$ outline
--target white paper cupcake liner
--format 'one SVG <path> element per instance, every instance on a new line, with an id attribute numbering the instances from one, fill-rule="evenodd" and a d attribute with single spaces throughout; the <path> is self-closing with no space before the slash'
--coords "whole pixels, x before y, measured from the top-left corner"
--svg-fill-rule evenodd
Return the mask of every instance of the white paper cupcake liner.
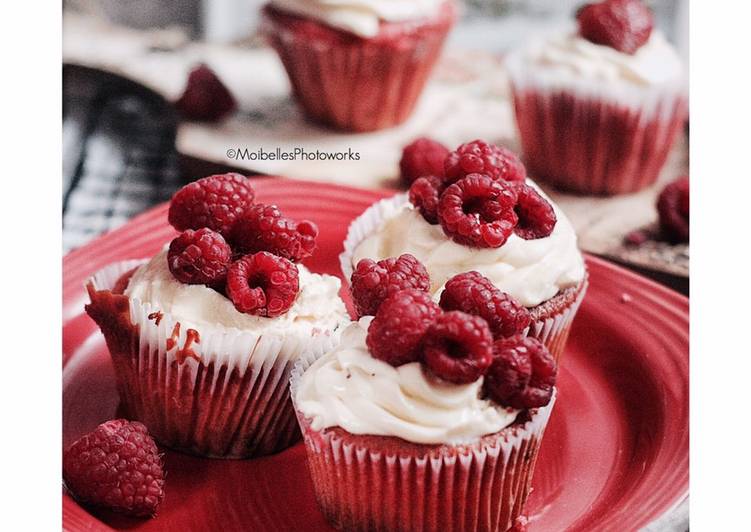
<path id="1" fill-rule="evenodd" d="M 545 68 L 536 68 L 523 63 L 520 53 L 510 54 L 506 62 L 511 84 L 514 109 L 526 165 L 533 176 L 561 189 L 586 194 L 610 195 L 635 192 L 650 185 L 656 181 L 687 115 L 688 103 L 683 76 L 656 85 L 640 86 L 628 82 L 608 83 L 577 76 L 550 76 Z"/>
<path id="2" fill-rule="evenodd" d="M 163 445 L 201 455 L 226 458 L 241 458 L 273 453 L 288 447 L 299 438 L 288 389 L 289 376 L 295 362 L 306 367 L 335 344 L 341 327 L 329 331 L 312 328 L 275 329 L 257 333 L 221 327 L 185 327 L 174 317 L 151 305 L 110 292 L 119 277 L 144 261 L 127 261 L 111 265 L 95 274 L 87 284 L 91 300 L 86 310 L 102 329 L 112 357 L 122 404 L 131 418 L 143 422 L 155 438 Z M 188 340 L 197 333 L 198 341 Z"/>
<path id="3" fill-rule="evenodd" d="M 353 260 L 355 251 L 362 241 L 377 231 L 382 225 L 384 221 L 398 214 L 403 207 L 409 201 L 407 193 L 401 193 L 392 197 L 380 200 L 369 207 L 357 218 L 350 225 L 343 245 L 344 249 L 339 258 L 341 270 L 348 284 L 353 271 Z M 578 289 L 578 293 L 574 302 L 553 315 L 544 319 L 533 322 L 525 332 L 545 344 L 558 361 L 562 355 L 571 326 L 588 287 L 588 280 L 585 276 Z"/>
<path id="4" fill-rule="evenodd" d="M 357 531 L 454 531 L 459 532 L 504 531 L 511 527 L 523 511 L 530 490 L 534 467 L 542 438 L 555 402 L 555 394 L 549 405 L 532 411 L 529 421 L 463 445 L 421 445 L 390 437 L 351 434 L 339 428 L 316 431 L 302 412 L 296 410 L 306 447 L 309 469 L 320 508 L 331 524 L 340 530 Z M 293 369 L 290 386 L 294 404 L 303 368 L 299 366 Z"/>

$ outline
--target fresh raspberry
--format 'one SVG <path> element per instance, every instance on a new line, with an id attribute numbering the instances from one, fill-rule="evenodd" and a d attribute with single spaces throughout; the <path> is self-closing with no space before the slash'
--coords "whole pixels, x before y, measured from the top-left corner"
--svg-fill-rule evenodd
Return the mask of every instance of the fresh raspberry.
<path id="1" fill-rule="evenodd" d="M 689 241 L 689 213 L 690 209 L 689 190 L 689 177 L 684 175 L 666 186 L 660 194 L 657 203 L 657 208 L 659 215 L 660 226 L 667 239 L 673 242 L 680 243 Z"/>
<path id="2" fill-rule="evenodd" d="M 307 221 L 298 222 L 284 217 L 276 205 L 259 204 L 254 205 L 243 215 L 238 219 L 230 233 L 229 239 L 236 251 L 244 253 L 253 253 L 261 251 L 267 251 L 295 262 L 310 256 L 316 247 L 316 238 L 318 234 L 318 228 L 313 222 Z"/>
<path id="3" fill-rule="evenodd" d="M 400 162 L 400 172 L 402 183 L 407 186 L 411 185 L 418 178 L 429 175 L 442 176 L 444 171 L 444 161 L 449 153 L 449 150 L 442 144 L 430 138 L 423 137 L 415 140 L 404 148 Z"/>
<path id="4" fill-rule="evenodd" d="M 517 194 L 517 202 L 514 209 L 518 218 L 518 222 L 513 232 L 524 240 L 531 240 L 547 237 L 552 233 L 557 221 L 556 213 L 551 205 L 536 189 L 522 182 L 513 184 Z"/>
<path id="5" fill-rule="evenodd" d="M 557 375 L 557 365 L 554 358 L 543 344 L 537 339 L 518 335 L 513 337 L 495 341 L 493 349 L 493 361 L 485 376 L 484 389 L 494 401 L 504 406 L 521 409 L 542 407 L 548 404 L 551 398 Z"/>
<path id="6" fill-rule="evenodd" d="M 523 181 L 526 177 L 526 170 L 518 157 L 511 150 L 480 140 L 476 140 L 462 145 L 447 156 L 444 164 L 446 182 L 453 183 L 470 174 L 477 173 L 485 174 L 497 180 L 514 181 Z"/>
<path id="7" fill-rule="evenodd" d="M 493 339 L 487 324 L 482 318 L 458 311 L 451 311 L 439 315 L 428 329 L 423 342 L 422 359 L 434 375 L 453 383 L 462 384 L 473 382 L 483 375 L 492 362 L 492 351 Z"/>
<path id="8" fill-rule="evenodd" d="M 586 5 L 578 11 L 577 16 L 579 27 L 579 34 L 585 39 L 596 44 L 605 45 L 627 54 L 633 54 L 648 41 L 652 31 L 654 23 L 653 15 L 650 9 L 639 0 L 606 0 L 601 2 Z"/>
<path id="9" fill-rule="evenodd" d="M 225 277 L 231 258 L 232 252 L 229 246 L 220 234 L 207 228 L 203 228 L 196 231 L 188 229 L 170 242 L 167 259 L 169 268 L 174 277 L 180 282 L 188 284 L 214 284 L 221 283 Z"/>
<path id="10" fill-rule="evenodd" d="M 517 216 L 514 210 L 516 202 L 516 194 L 510 184 L 504 181 L 497 181 L 487 176 L 479 174 L 470 174 L 447 188 L 440 197 L 438 208 L 438 219 L 445 233 L 457 243 L 473 247 L 496 248 L 502 246 L 511 234 L 517 222 Z"/>
<path id="11" fill-rule="evenodd" d="M 296 265 L 286 259 L 267 252 L 259 252 L 254 254 L 245 256 L 231 264 L 227 272 L 226 291 L 238 312 L 265 317 L 276 317 L 287 311 L 293 305 L 299 290 L 299 273 Z"/>
<path id="12" fill-rule="evenodd" d="M 204 64 L 199 64 L 189 74 L 185 90 L 175 104 L 176 108 L 188 119 L 198 121 L 217 121 L 234 111 L 237 107 L 235 99 L 231 93 L 218 77 L 214 71 Z"/>
<path id="13" fill-rule="evenodd" d="M 428 293 L 415 289 L 405 289 L 393 293 L 383 301 L 369 327 L 366 342 L 372 357 L 385 361 L 393 366 L 397 366 L 418 360 L 420 344 L 429 326 L 441 312 L 437 304 L 433 301 Z"/>
<path id="14" fill-rule="evenodd" d="M 168 222 L 179 231 L 208 227 L 226 236 L 237 218 L 242 214 L 252 205 L 255 193 L 249 179 L 237 173 L 229 173 L 209 176 L 188 184 L 183 187 L 174 194 L 171 201 L 168 214 Z"/>
<path id="15" fill-rule="evenodd" d="M 410 254 L 404 254 L 397 258 L 389 258 L 376 262 L 370 259 L 362 259 L 357 265 L 351 277 L 351 286 L 352 296 L 359 316 L 369 315 L 374 316 L 382 302 L 390 295 L 399 290 L 413 288 L 426 292 L 430 291 L 430 279 L 428 273 L 423 264 Z"/>
<path id="16" fill-rule="evenodd" d="M 439 223 L 437 213 L 439 198 L 445 187 L 442 178 L 435 176 L 425 176 L 417 179 L 413 182 L 409 190 L 409 200 L 428 223 L 435 225 Z"/>
<path id="17" fill-rule="evenodd" d="M 72 444 L 65 452 L 63 458 L 63 473 L 66 486 L 79 501 L 100 506 L 133 516 L 154 516 L 164 496 L 164 474 L 161 457 L 154 441 L 143 424 L 122 419 L 116 419 L 104 423 Z"/>
<path id="18" fill-rule="evenodd" d="M 471 271 L 456 275 L 448 280 L 440 297 L 440 307 L 447 311 L 460 311 L 481 317 L 486 321 L 495 339 L 510 337 L 523 332 L 528 326 L 531 320 L 530 312 L 512 297 L 501 291 L 488 279 L 476 271 Z"/>

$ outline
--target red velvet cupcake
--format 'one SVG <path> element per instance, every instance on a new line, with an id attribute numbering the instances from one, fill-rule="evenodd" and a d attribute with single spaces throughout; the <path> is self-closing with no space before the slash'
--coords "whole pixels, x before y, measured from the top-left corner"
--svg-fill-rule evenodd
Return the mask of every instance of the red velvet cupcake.
<path id="1" fill-rule="evenodd" d="M 281 59 L 288 74 L 294 94 L 304 111 L 311 119 L 338 129 L 361 132 L 372 131 L 398 125 L 409 117 L 439 56 L 445 39 L 457 16 L 457 9 L 453 0 L 413 0 L 409 2 L 365 2 L 331 3 L 312 0 L 274 0 L 264 8 L 262 29 Z"/>
<path id="2" fill-rule="evenodd" d="M 308 464 L 319 506 L 330 523 L 340 530 L 464 531 L 468 530 L 505 531 L 511 527 L 524 510 L 541 441 L 554 403 L 555 361 L 538 341 L 520 337 L 490 347 L 490 358 L 482 363 L 483 341 L 474 321 L 469 328 L 462 326 L 471 320 L 460 312 L 439 314 L 426 334 L 433 342 L 404 364 L 389 346 L 379 349 L 377 337 L 385 338 L 384 327 L 398 327 L 394 322 L 377 325 L 384 317 L 379 311 L 374 319 L 364 318 L 343 331 L 341 344 L 306 370 L 293 369 L 291 391 L 306 447 Z M 441 363 L 443 340 L 452 341 L 452 364 Z M 462 332 L 452 337 L 454 326 Z M 392 334 L 406 335 L 395 329 Z"/>
<path id="3" fill-rule="evenodd" d="M 302 248 L 281 245 L 295 241 L 296 231 L 308 232 L 306 225 L 282 218 L 276 221 L 288 229 L 285 240 L 272 238 L 279 233 L 265 232 L 261 237 L 250 229 L 232 237 L 230 246 L 223 237 L 232 227 L 248 228 L 263 215 L 269 215 L 269 207 L 252 204 L 252 192 L 243 176 L 211 176 L 183 188 L 172 198 L 170 222 L 184 232 L 152 259 L 115 263 L 95 274 L 87 283 L 90 301 L 85 310 L 101 329 L 112 357 L 121 403 L 128 418 L 142 422 L 162 445 L 204 456 L 241 459 L 281 451 L 301 437 L 289 398 L 288 379 L 295 363 L 305 367 L 334 344 L 338 329 L 349 320 L 338 294 L 340 282 L 334 277 L 315 274 L 286 257 L 299 258 Z M 249 249 L 250 242 L 264 250 Z"/>
<path id="4" fill-rule="evenodd" d="M 511 151 L 480 141 L 463 144 L 446 158 L 446 175 L 417 179 L 408 193 L 382 200 L 371 206 L 350 225 L 339 262 L 345 279 L 351 279 L 359 263 L 365 259 L 380 261 L 409 254 L 424 264 L 430 279 L 430 291 L 438 301 L 451 278 L 466 272 L 475 272 L 484 278 L 483 284 L 502 293 L 528 312 L 526 333 L 544 343 L 557 359 L 562 355 L 573 321 L 587 289 L 587 274 L 574 229 L 564 213 L 555 205 L 529 180 L 525 181 L 525 169 Z M 482 172 L 466 175 L 468 170 Z M 472 229 L 462 234 L 465 227 Z"/>
<path id="5" fill-rule="evenodd" d="M 506 63 L 511 81 L 515 112 L 526 164 L 532 175 L 561 189 L 586 194 L 608 195 L 635 192 L 654 183 L 687 116 L 687 97 L 681 60 L 659 32 L 652 30 L 652 13 L 638 0 L 608 0 L 582 8 L 578 14 L 578 33 L 557 36 L 510 54 Z"/>

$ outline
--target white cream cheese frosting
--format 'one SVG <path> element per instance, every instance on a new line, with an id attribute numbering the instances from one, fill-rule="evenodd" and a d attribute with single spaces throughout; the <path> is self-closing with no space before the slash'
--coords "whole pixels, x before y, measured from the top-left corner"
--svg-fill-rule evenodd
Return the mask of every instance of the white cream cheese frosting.
<path id="1" fill-rule="evenodd" d="M 396 22 L 419 19 L 429 17 L 437 13 L 444 0 L 271 0 L 270 5 L 283 11 L 302 16 L 311 18 L 332 27 L 349 32 L 364 38 L 369 38 L 378 34 L 381 21 Z"/>
<path id="2" fill-rule="evenodd" d="M 520 53 L 525 64 L 534 66 L 536 72 L 544 74 L 554 79 L 585 79 L 601 83 L 627 83 L 638 86 L 652 86 L 676 80 L 682 76 L 683 69 L 681 61 L 676 51 L 666 40 L 660 32 L 654 31 L 647 42 L 633 54 L 626 54 L 608 46 L 593 43 L 576 34 L 559 35 L 545 41 L 534 43 Z"/>
<path id="3" fill-rule="evenodd" d="M 346 319 L 346 310 L 339 296 L 340 282 L 336 277 L 312 273 L 303 266 L 298 264 L 300 290 L 291 308 L 284 314 L 274 318 L 266 318 L 242 313 L 236 310 L 231 300 L 214 290 L 203 285 L 184 284 L 175 279 L 168 268 L 167 251 L 163 250 L 142 266 L 134 273 L 124 293 L 130 298 L 169 314 L 187 326 L 216 326 L 258 333 L 273 329 L 278 330 L 293 328 L 332 330 Z"/>
<path id="4" fill-rule="evenodd" d="M 578 284 L 586 274 L 582 256 L 578 249 L 575 231 L 563 212 L 553 204 L 558 219 L 553 232 L 547 237 L 534 240 L 525 240 L 512 234 L 504 245 L 498 248 L 474 248 L 455 243 L 446 236 L 441 226 L 429 224 L 405 198 L 402 205 L 394 215 L 382 221 L 379 228 L 355 247 L 352 257 L 353 267 L 363 258 L 378 260 L 410 253 L 424 264 L 431 278 L 431 290 L 436 296 L 448 279 L 461 272 L 477 271 L 487 277 L 502 291 L 511 295 L 526 307 L 533 307 L 553 297 L 563 289 Z"/>
<path id="5" fill-rule="evenodd" d="M 353 434 L 392 436 L 419 444 L 461 444 L 501 430 L 513 423 L 519 410 L 505 408 L 480 397 L 483 378 L 469 384 L 458 385 L 442 381 L 425 373 L 420 363 L 416 362 L 394 367 L 371 356 L 366 347 L 367 330 L 372 318 L 365 317 L 349 326 L 343 331 L 340 344 L 331 352 L 321 357 L 303 374 L 294 390 L 296 408 L 310 420 L 314 430 L 337 426 Z"/>

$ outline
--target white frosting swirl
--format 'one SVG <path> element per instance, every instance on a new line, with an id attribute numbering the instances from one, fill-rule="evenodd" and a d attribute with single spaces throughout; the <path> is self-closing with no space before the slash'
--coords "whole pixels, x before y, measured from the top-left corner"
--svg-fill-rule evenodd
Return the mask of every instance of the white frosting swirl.
<path id="1" fill-rule="evenodd" d="M 535 74 L 547 77 L 550 81 L 581 80 L 610 84 L 626 82 L 638 86 L 653 86 L 681 79 L 683 70 L 681 61 L 676 51 L 658 31 L 653 31 L 648 41 L 633 54 L 626 54 L 608 46 L 593 43 L 576 34 L 559 35 L 545 41 L 534 43 L 520 53 L 516 58 L 524 66 L 534 65 Z"/>
<path id="2" fill-rule="evenodd" d="M 419 19 L 429 17 L 437 13 L 441 5 L 446 0 L 271 0 L 269 4 L 281 10 L 317 20 L 329 26 L 352 33 L 364 38 L 372 37 L 378 34 L 381 21 L 396 22 Z"/>
<path id="3" fill-rule="evenodd" d="M 423 444 L 456 444 L 465 443 L 487 434 L 495 433 L 510 425 L 516 418 L 518 410 L 508 409 L 479 398 L 483 378 L 469 384 L 458 385 L 442 381 L 425 373 L 419 361 L 396 367 L 374 358 L 368 352 L 365 341 L 371 317 L 365 317 L 345 329 L 338 347 L 318 360 L 303 374 L 295 391 L 295 402 L 298 410 L 311 420 L 313 430 L 337 426 L 353 434 L 395 436 L 411 442 Z"/>
<path id="4" fill-rule="evenodd" d="M 353 267 L 363 258 L 378 260 L 410 253 L 424 264 L 431 278 L 431 289 L 434 294 L 439 293 L 446 281 L 458 273 L 475 270 L 489 278 L 500 290 L 511 295 L 526 307 L 533 307 L 553 297 L 564 288 L 578 284 L 584 278 L 585 270 L 582 256 L 577 247 L 577 238 L 571 223 L 557 206 L 553 205 L 557 216 L 557 224 L 549 237 L 533 240 L 525 240 L 512 234 L 504 245 L 498 248 L 473 248 L 455 243 L 446 236 L 440 225 L 430 225 L 406 200 L 404 206 L 393 216 L 383 221 L 378 231 L 366 238 L 355 248 L 352 259 Z"/>
<path id="5" fill-rule="evenodd" d="M 260 317 L 242 313 L 236 310 L 231 300 L 214 290 L 203 285 L 184 284 L 176 280 L 169 270 L 166 249 L 155 256 L 135 272 L 124 293 L 129 297 L 140 301 L 171 315 L 188 326 L 219 326 L 258 333 L 272 329 L 287 329 L 291 327 L 333 329 L 346 318 L 346 310 L 339 296 L 340 282 L 336 277 L 312 273 L 303 266 L 298 264 L 300 291 L 291 308 L 283 315 L 273 318 Z"/>

